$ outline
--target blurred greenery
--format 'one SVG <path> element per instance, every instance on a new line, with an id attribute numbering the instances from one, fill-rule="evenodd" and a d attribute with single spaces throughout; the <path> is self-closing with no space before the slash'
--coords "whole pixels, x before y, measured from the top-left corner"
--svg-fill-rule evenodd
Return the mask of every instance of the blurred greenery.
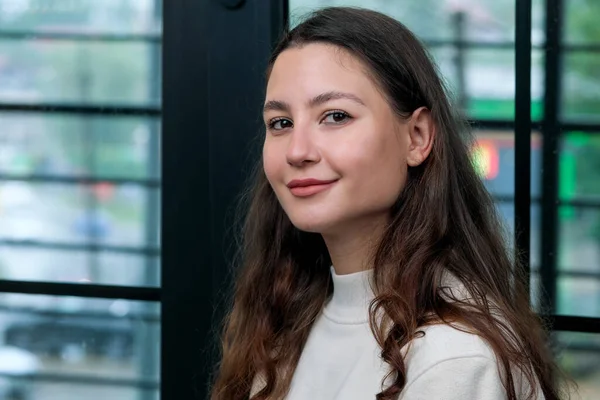
<path id="1" fill-rule="evenodd" d="M 565 41 L 571 43 L 594 43 L 598 44 L 600 41 L 600 28 L 597 17 L 600 10 L 600 3 L 596 0 L 564 0 L 565 8 Z"/>

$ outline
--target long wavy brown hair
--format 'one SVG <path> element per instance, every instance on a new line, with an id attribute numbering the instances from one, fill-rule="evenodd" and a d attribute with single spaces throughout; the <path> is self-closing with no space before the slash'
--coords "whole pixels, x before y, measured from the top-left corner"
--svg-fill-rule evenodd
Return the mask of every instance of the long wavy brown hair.
<path id="1" fill-rule="evenodd" d="M 389 224 L 372 254 L 375 299 L 371 305 L 371 328 L 381 348 L 381 357 L 390 365 L 392 385 L 381 390 L 376 399 L 396 399 L 404 387 L 407 372 L 401 349 L 421 333 L 419 329 L 431 323 L 452 323 L 482 337 L 494 350 L 509 399 L 521 398 L 521 384 L 529 382 L 528 398 L 534 398 L 540 390 L 547 400 L 558 399 L 560 394 L 554 379 L 558 371 L 548 348 L 542 321 L 530 308 L 522 267 L 507 245 L 493 201 L 476 172 L 469 156 L 471 138 L 464 120 L 456 115 L 435 66 L 421 43 L 404 25 L 385 15 L 369 10 L 336 7 L 319 10 L 284 36 L 273 52 L 267 76 L 279 54 L 289 48 L 315 42 L 335 45 L 349 52 L 363 62 L 399 117 L 406 118 L 423 105 L 430 110 L 437 131 L 431 154 L 421 166 L 409 168 L 407 183 L 391 212 Z M 250 191 L 244 220 L 241 267 L 237 273 L 230 312 L 226 319 L 222 340 L 222 354 L 212 392 L 212 400 L 248 399 L 255 378 L 260 375 L 265 383 L 252 400 L 284 398 L 312 326 L 333 291 L 330 275 L 331 260 L 321 235 L 300 231 L 290 221 L 278 201 L 259 162 Z M 450 299 L 443 292 L 442 277 L 447 271 L 459 279 L 470 295 L 471 299 Z M 382 310 L 384 319 L 375 318 Z"/>

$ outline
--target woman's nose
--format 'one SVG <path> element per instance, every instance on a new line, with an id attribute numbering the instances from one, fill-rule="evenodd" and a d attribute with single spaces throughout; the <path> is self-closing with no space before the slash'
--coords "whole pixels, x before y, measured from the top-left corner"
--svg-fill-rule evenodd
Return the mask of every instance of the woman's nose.
<path id="1" fill-rule="evenodd" d="M 295 130 L 290 136 L 290 140 L 286 154 L 286 159 L 289 165 L 300 167 L 308 163 L 314 163 L 319 161 L 320 156 L 317 148 L 311 137 L 310 131 L 305 130 Z"/>

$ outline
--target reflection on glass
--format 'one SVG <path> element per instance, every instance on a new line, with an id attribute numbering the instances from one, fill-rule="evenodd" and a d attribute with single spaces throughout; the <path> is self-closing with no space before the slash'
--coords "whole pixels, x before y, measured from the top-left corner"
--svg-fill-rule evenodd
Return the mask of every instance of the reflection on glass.
<path id="1" fill-rule="evenodd" d="M 565 119 L 574 120 L 598 120 L 600 113 L 600 76 L 597 74 L 600 69 L 600 58 L 597 53 L 593 52 L 569 52 L 564 55 L 562 74 L 563 75 L 562 84 L 562 114 Z"/>
<path id="2" fill-rule="evenodd" d="M 159 123 L 152 118 L 128 117 L 107 117 L 30 114 L 0 112 L 0 173 L 14 175 L 98 176 L 106 178 L 119 178 L 132 179 L 157 178 L 160 172 L 158 164 L 158 137 L 160 133 Z"/>
<path id="3" fill-rule="evenodd" d="M 0 381 L 0 390 L 6 389 L 23 395 L 25 400 L 83 399 L 96 399 L 117 398 L 126 400 L 155 399 L 158 388 L 159 339 L 159 308 L 157 304 L 117 300 L 86 299 L 82 298 L 0 294 L 0 372 L 15 377 Z M 98 386 L 97 382 L 85 382 L 86 377 L 126 380 L 125 384 L 119 387 L 107 385 Z M 136 386 L 140 379 L 148 380 L 154 389 L 145 391 L 148 396 L 140 397 L 141 392 Z"/>
<path id="4" fill-rule="evenodd" d="M 571 399 L 594 400 L 600 398 L 600 334 L 593 334 L 566 332 L 554 332 L 556 347 L 557 359 L 562 369 L 575 381 L 578 386 L 577 390 L 573 390 Z"/>

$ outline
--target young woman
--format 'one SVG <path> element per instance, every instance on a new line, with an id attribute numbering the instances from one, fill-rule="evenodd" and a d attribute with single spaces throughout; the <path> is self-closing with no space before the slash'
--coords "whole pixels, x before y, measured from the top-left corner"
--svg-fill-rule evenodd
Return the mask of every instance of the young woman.
<path id="1" fill-rule="evenodd" d="M 464 124 L 453 111 L 437 72 L 421 43 L 402 24 L 377 12 L 346 8 L 328 8 L 319 11 L 284 36 L 270 60 L 264 110 L 265 131 L 262 162 L 257 171 L 245 223 L 243 261 L 222 342 L 222 358 L 211 398 L 216 399 L 360 400 L 373 399 L 434 400 L 507 399 L 556 399 L 560 396 L 553 383 L 555 366 L 547 349 L 542 324 L 530 308 L 520 268 L 507 250 L 493 202 L 471 164 Z"/>

